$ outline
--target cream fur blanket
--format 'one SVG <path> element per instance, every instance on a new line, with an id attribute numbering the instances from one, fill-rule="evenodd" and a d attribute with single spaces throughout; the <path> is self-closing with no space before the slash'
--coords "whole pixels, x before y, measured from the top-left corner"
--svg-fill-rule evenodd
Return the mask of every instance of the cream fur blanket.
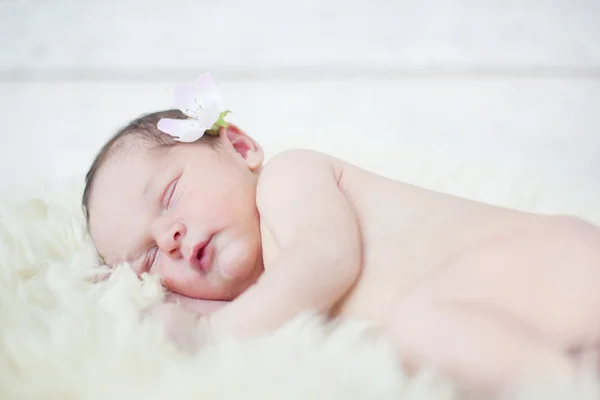
<path id="1" fill-rule="evenodd" d="M 17 188 L 0 205 L 0 399 L 140 399 L 458 399 L 450 385 L 427 373 L 409 380 L 397 369 L 393 355 L 386 345 L 365 335 L 363 326 L 352 321 L 331 327 L 315 316 L 301 316 L 271 336 L 249 341 L 221 342 L 189 357 L 167 342 L 157 322 L 140 319 L 140 309 L 161 299 L 162 293 L 158 284 L 150 279 L 140 282 L 126 267 L 118 270 L 113 279 L 102 285 L 91 285 L 84 278 L 97 261 L 85 234 L 79 206 L 79 184 L 61 183 L 33 189 Z M 532 169 L 535 163 L 524 160 L 494 160 L 484 157 L 454 159 L 441 153 L 429 154 L 421 149 L 403 147 L 392 155 L 356 153 L 338 154 L 378 172 L 427 187 L 502 205 L 530 210 L 576 214 L 596 223 L 600 223 L 600 185 L 593 186 L 556 173 Z M 516 394 L 514 398 L 600 399 L 600 389 L 595 380 L 584 378 L 572 388 L 534 387 Z"/>

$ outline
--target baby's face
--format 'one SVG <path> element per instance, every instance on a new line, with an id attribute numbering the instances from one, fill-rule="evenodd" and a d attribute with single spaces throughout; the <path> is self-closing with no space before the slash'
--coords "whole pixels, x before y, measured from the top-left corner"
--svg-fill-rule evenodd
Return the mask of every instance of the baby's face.
<path id="1" fill-rule="evenodd" d="M 159 275 L 167 289 L 186 296 L 211 300 L 228 300 L 238 295 L 254 282 L 262 271 L 261 244 L 258 213 L 256 209 L 255 193 L 257 178 L 256 170 L 262 161 L 262 149 L 259 162 L 255 153 L 245 160 L 236 149 L 246 147 L 238 142 L 235 149 L 225 134 L 220 139 L 222 145 L 215 149 L 199 144 L 179 144 L 173 147 L 154 148 L 135 137 L 123 139 L 123 146 L 112 154 L 98 171 L 89 202 L 90 232 L 97 249 L 107 264 L 112 265 L 127 261 L 138 274 L 145 272 Z M 245 135 L 236 130 L 235 135 Z"/>

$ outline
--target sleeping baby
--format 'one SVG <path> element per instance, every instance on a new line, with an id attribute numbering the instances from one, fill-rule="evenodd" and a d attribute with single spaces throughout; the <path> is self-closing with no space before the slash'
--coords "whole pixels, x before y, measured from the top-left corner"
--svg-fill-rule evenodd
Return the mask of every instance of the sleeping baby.
<path id="1" fill-rule="evenodd" d="M 175 109 L 144 115 L 124 127 L 102 148 L 87 175 L 83 203 L 91 237 L 100 256 L 108 266 L 126 263 L 138 273 L 158 274 L 166 290 L 192 301 L 228 301 L 205 317 L 211 335 L 238 337 L 270 333 L 303 311 L 314 311 L 336 318 L 367 320 L 388 338 L 409 372 L 431 365 L 466 388 L 490 393 L 529 377 L 544 379 L 573 376 L 577 368 L 571 352 L 594 348 L 600 338 L 600 229 L 575 217 L 526 213 L 459 198 L 379 176 L 331 156 L 308 150 L 292 150 L 280 153 L 263 166 L 263 152 L 259 144 L 243 130 L 225 120 L 220 92 L 209 74 L 203 74 L 195 83 L 176 88 Z"/>

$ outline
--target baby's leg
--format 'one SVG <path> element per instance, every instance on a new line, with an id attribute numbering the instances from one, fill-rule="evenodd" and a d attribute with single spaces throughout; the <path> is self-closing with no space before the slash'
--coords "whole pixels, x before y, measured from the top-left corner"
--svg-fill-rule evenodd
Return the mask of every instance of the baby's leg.
<path id="1" fill-rule="evenodd" d="M 458 304 L 437 301 L 419 292 L 403 297 L 390 316 L 388 332 L 400 355 L 405 362 L 415 367 L 433 367 L 445 376 L 454 380 L 467 391 L 494 393 L 509 389 L 509 385 L 518 385 L 521 379 L 546 377 L 556 383 L 556 378 L 570 379 L 574 372 L 574 368 L 568 358 L 557 348 L 545 343 L 517 323 L 506 316 L 492 310 L 479 308 L 475 305 Z"/>

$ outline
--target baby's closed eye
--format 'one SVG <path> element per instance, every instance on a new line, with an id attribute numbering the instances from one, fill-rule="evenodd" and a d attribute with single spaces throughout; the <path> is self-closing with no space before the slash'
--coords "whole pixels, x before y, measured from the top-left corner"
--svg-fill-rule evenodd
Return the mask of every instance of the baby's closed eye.
<path id="1" fill-rule="evenodd" d="M 158 246 L 153 246 L 148 252 L 144 261 L 142 271 L 139 273 L 148 272 L 155 265 L 159 255 L 159 250 Z"/>
<path id="2" fill-rule="evenodd" d="M 171 205 L 171 201 L 176 190 L 180 175 L 169 184 L 163 192 L 161 198 L 161 207 L 163 211 L 163 214 L 168 210 Z M 155 245 L 149 249 L 144 260 L 142 270 L 139 272 L 141 273 L 149 271 L 155 264 L 159 255 L 159 247 Z"/>
<path id="3" fill-rule="evenodd" d="M 170 183 L 167 187 L 163 193 L 162 200 L 162 204 L 163 210 L 168 210 L 171 204 L 171 201 L 173 197 L 173 195 L 177 187 L 177 185 L 179 181 L 179 177 L 178 177 Z"/>

